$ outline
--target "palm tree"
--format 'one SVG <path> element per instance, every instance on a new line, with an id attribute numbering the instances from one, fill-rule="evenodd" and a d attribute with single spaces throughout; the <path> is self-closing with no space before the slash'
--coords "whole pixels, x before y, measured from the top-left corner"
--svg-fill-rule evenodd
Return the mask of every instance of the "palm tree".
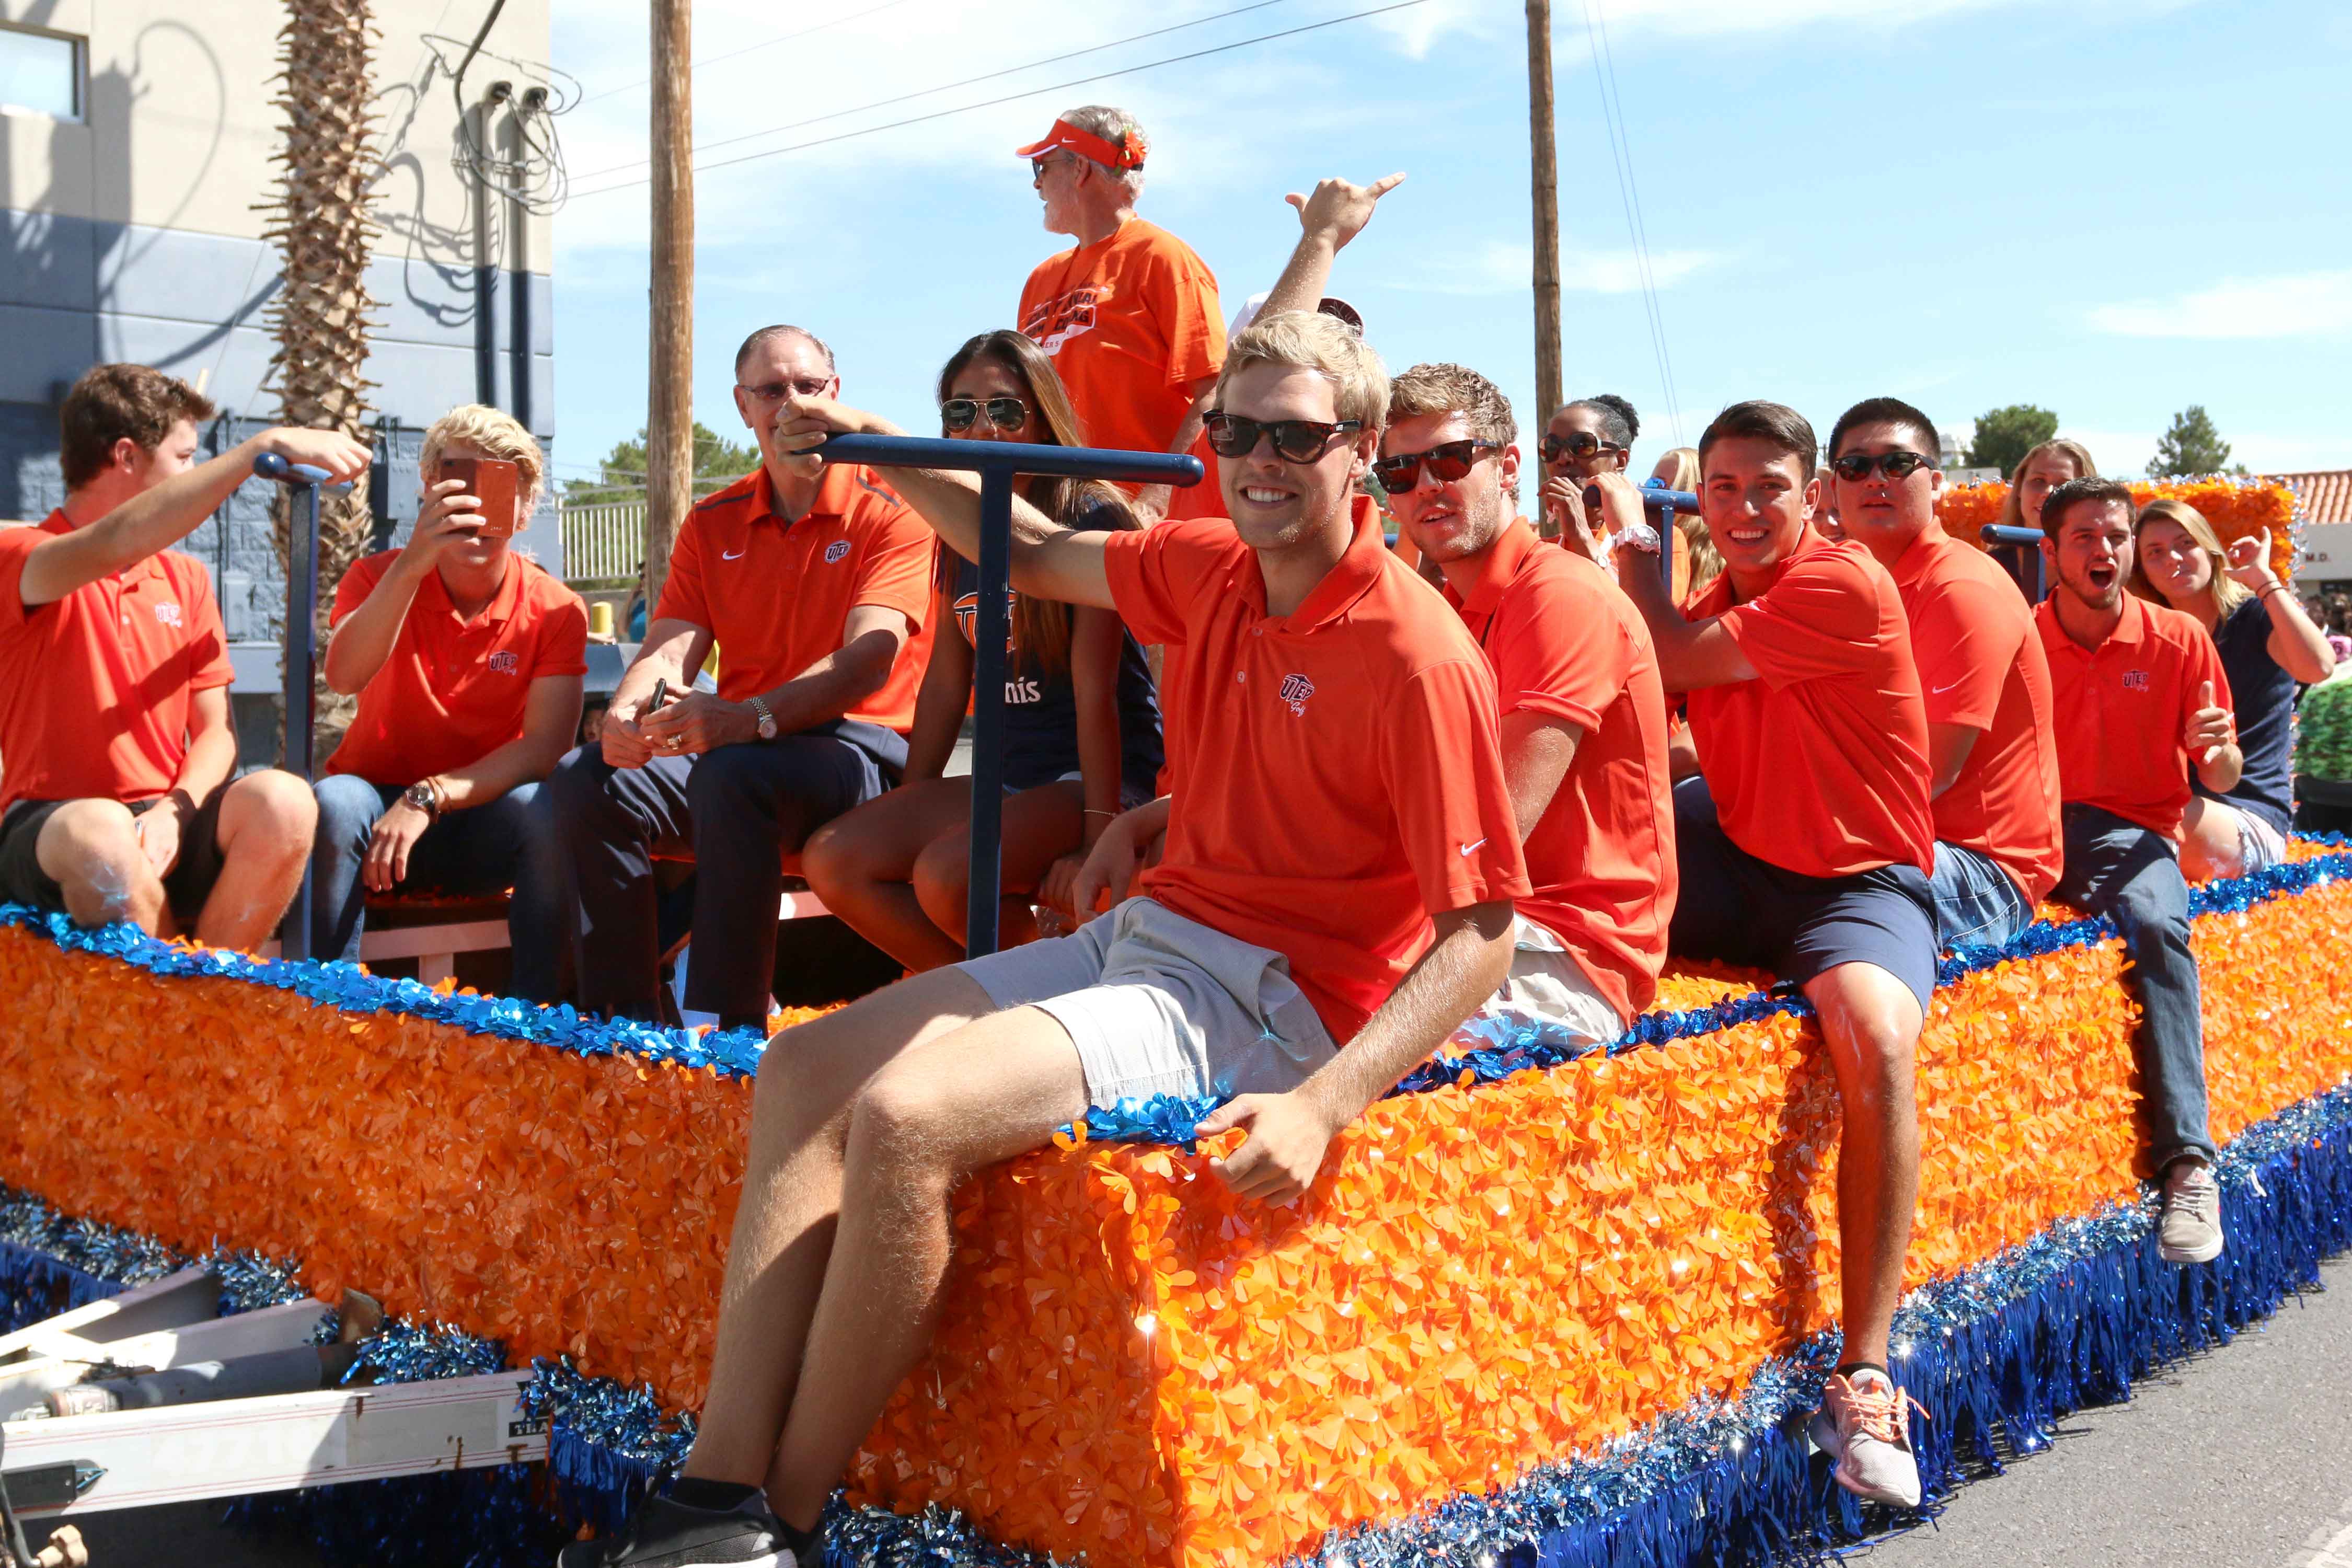
<path id="1" fill-rule="evenodd" d="M 370 49 L 374 37 L 368 0 L 286 0 L 277 104 L 285 121 L 272 226 L 266 233 L 282 250 L 282 285 L 266 312 L 278 342 L 271 367 L 286 425 L 337 429 L 364 440 L 370 383 L 363 376 L 374 306 L 362 282 L 378 226 L 370 213 L 373 117 Z M 373 521 L 363 489 L 321 497 L 318 634 L 323 638 L 333 585 L 370 542 Z M 314 697 L 320 754 L 350 721 L 352 703 L 320 684 Z M 281 565 L 289 560 L 290 506 L 282 489 L 274 508 L 276 542 Z"/>

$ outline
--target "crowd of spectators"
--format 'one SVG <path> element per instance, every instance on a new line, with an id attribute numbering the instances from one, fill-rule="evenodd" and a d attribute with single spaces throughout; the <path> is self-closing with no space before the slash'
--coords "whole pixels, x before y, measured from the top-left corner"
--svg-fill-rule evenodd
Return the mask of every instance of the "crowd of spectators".
<path id="1" fill-rule="evenodd" d="M 2007 520 L 2040 531 L 2053 592 L 2038 606 L 1982 552 L 1943 532 L 1936 426 L 1899 398 L 1859 402 L 1828 433 L 1771 401 L 1736 403 L 1651 472 L 1702 506 L 1660 539 L 1632 477 L 1639 414 L 1612 394 L 1552 409 L 1530 447 L 1493 379 L 1449 362 L 1389 374 L 1329 275 L 1399 177 L 1294 195 L 1301 232 L 1287 266 L 1228 342 L 1213 278 L 1186 246 L 1135 216 L 1148 149 L 1131 117 L 1099 106 L 1064 114 L 1028 157 L 1047 226 L 1079 242 L 1031 275 L 1014 329 L 973 336 L 939 374 L 939 433 L 969 439 L 1205 452 L 1213 480 L 1177 493 L 1034 479 L 1015 497 L 1005 713 L 1002 952 L 963 963 L 970 788 L 946 773 L 974 683 L 980 495 L 971 474 L 826 463 L 812 450 L 836 433 L 904 434 L 845 400 L 833 350 L 805 327 L 762 327 L 735 354 L 735 401 L 761 464 L 688 514 L 637 652 L 592 734 L 581 733 L 585 616 L 578 598 L 509 544 L 545 480 L 533 438 L 495 409 L 457 408 L 426 436 L 423 512 L 404 546 L 362 559 L 337 586 L 324 677 L 358 711 L 315 784 L 266 768 L 235 778 L 220 616 L 184 539 L 270 450 L 348 479 L 368 453 L 340 436 L 281 428 L 196 463 L 200 395 L 152 369 L 100 366 L 65 400 L 66 505 L 40 527 L 0 532 L 0 898 L 252 949 L 276 927 L 310 859 L 316 953 L 355 955 L 371 892 L 510 889 L 515 994 L 650 1021 L 665 1016 L 664 961 L 690 931 L 685 1006 L 730 1026 L 765 1025 L 784 878 L 798 873 L 909 977 L 772 1040 L 796 1072 L 760 1080 L 710 1386 L 688 1476 L 622 1540 L 572 1547 L 566 1563 L 809 1560 L 819 1513 L 853 1451 L 922 1347 L 950 1256 L 949 1194 L 971 1170 L 1040 1145 L 1088 1107 L 1164 1093 L 1220 1100 L 1202 1134 L 1245 1133 L 1212 1168 L 1242 1195 L 1284 1204 L 1313 1184 L 1332 1137 L 1470 1017 L 1504 1016 L 1601 1045 L 1648 1005 L 1669 952 L 1764 970 L 1812 1003 L 1841 1093 L 1842 1357 L 1812 1429 L 1849 1490 L 1906 1507 L 1919 1500 L 1908 1409 L 1887 1357 L 1919 1179 L 1914 1060 L 1941 952 L 2008 943 L 2050 895 L 2115 919 L 2127 949 L 2165 1258 L 2200 1263 L 2222 1250 L 2187 884 L 2276 862 L 2292 812 L 2292 708 L 2335 654 L 2254 539 L 2224 548 L 2193 509 L 2134 501 L 2069 440 L 2037 447 L 2011 476 Z M 1366 481 L 1385 497 L 1418 572 L 1384 540 Z M 667 897 L 663 861 L 692 863 L 688 909 Z M 511 491 L 469 479 L 485 463 L 513 466 Z"/>

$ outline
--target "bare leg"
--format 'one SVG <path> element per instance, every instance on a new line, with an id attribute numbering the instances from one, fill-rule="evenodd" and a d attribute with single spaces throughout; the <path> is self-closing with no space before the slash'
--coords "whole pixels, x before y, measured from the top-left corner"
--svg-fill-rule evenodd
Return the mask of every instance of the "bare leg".
<path id="1" fill-rule="evenodd" d="M 278 927 L 297 889 L 311 853 L 318 810 L 310 786 L 289 773 L 266 769 L 228 784 L 220 807 L 218 835 L 225 865 L 198 917 L 194 935 L 209 946 L 245 951 L 257 950 Z"/>
<path id="2" fill-rule="evenodd" d="M 1056 858 L 1079 847 L 1084 841 L 1083 786 L 1074 782 L 1057 782 L 1022 792 L 1004 800 L 1002 820 L 1000 947 L 1007 947 L 1035 939 L 1035 921 L 1028 901 Z M 915 862 L 913 887 L 929 920 L 955 943 L 959 956 L 967 939 L 970 833 L 968 822 L 928 846 Z"/>
<path id="3" fill-rule="evenodd" d="M 766 1487 L 771 1506 L 788 1524 L 810 1529 L 888 1399 L 927 1350 L 952 1246 L 949 1199 L 958 1184 L 973 1171 L 1045 1144 L 1057 1128 L 1084 1112 L 1087 1100 L 1080 1061 L 1064 1028 L 1050 1015 L 1024 1006 L 989 1016 L 902 1058 L 868 1084 L 850 1117 L 838 1235 L 807 1340 L 800 1396 L 793 1402 Z"/>
<path id="4" fill-rule="evenodd" d="M 67 912 L 79 926 L 94 927 L 116 921 L 133 922 L 152 934 L 163 934 L 160 922 L 165 910 L 162 882 L 139 844 L 131 810 L 114 800 L 92 798 L 67 802 L 47 818 L 36 844 L 36 857 L 43 872 L 61 886 Z"/>
<path id="5" fill-rule="evenodd" d="M 1919 1174 L 1919 1148 L 1915 1094 L 1915 1054 L 1924 1018 L 1917 999 L 1900 979 L 1874 964 L 1857 962 L 1836 965 L 1803 987 L 1820 1016 L 1839 1083 L 1843 1111 L 1838 1187 L 1843 1361 L 1886 1363 L 1892 1319 L 1901 1294 L 1904 1266 L 1915 1215 Z"/>
<path id="6" fill-rule="evenodd" d="M 802 855 L 802 871 L 829 910 L 913 972 L 919 973 L 960 961 L 964 955 L 960 937 L 950 937 L 928 917 L 911 882 L 919 855 L 935 840 L 963 826 L 969 821 L 970 780 L 960 778 L 919 781 L 896 788 L 831 821 L 810 837 Z"/>
<path id="7" fill-rule="evenodd" d="M 774 1037 L 769 1058 L 790 1068 L 757 1079 L 746 1173 L 731 1236 L 709 1396 L 686 1474 L 703 1479 L 756 1485 L 767 1474 L 801 1375 L 803 1348 L 826 1275 L 842 1193 L 843 1153 L 854 1101 L 877 1071 L 903 1053 L 961 1027 L 992 1010 L 986 994 L 960 970 L 941 970 L 912 977 L 843 1009 Z"/>
<path id="8" fill-rule="evenodd" d="M 2184 813 L 2184 838 L 2179 854 L 2184 879 L 2192 884 L 2244 875 L 2246 868 L 2236 807 L 2192 795 Z"/>

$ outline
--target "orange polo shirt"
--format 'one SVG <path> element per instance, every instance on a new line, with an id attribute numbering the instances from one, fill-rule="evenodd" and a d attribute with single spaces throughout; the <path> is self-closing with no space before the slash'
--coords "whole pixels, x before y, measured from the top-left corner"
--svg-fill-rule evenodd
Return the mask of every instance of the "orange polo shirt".
<path id="1" fill-rule="evenodd" d="M 1985 553 L 1931 525 L 1890 568 L 1907 616 L 1928 723 L 1958 724 L 1979 731 L 1954 784 L 1930 804 L 1937 839 L 1987 855 L 2017 884 L 2029 905 L 2044 899 L 2063 870 L 2059 769 L 2052 722 L 2053 702 L 2048 662 L 2032 626 L 2032 611 L 2010 576 Z"/>
<path id="2" fill-rule="evenodd" d="M 1932 872 L 1933 844 L 1926 714 L 1907 625 L 1895 582 L 1859 542 L 1832 543 L 1810 529 L 1763 594 L 1735 605 L 1727 571 L 1691 605 L 1690 619 L 1718 616 L 1759 676 L 1688 693 L 1689 721 L 1722 826 L 1736 845 L 1765 862 L 1807 876 L 1833 879 L 1904 862 Z"/>
<path id="3" fill-rule="evenodd" d="M 415 592 L 384 664 L 359 694 L 356 715 L 341 743 L 324 766 L 327 773 L 352 773 L 378 785 L 404 787 L 427 776 L 467 766 L 522 735 L 530 685 L 539 678 L 585 674 L 586 611 L 579 596 L 534 563 L 510 553 L 503 582 L 491 601 L 470 622 L 460 619 L 438 571 L 429 572 Z M 354 562 L 338 587 L 331 618 L 337 626 L 368 600 L 401 552 L 388 550 Z"/>
<path id="4" fill-rule="evenodd" d="M 1667 928 L 1679 882 L 1674 845 L 1666 708 L 1652 639 L 1630 600 L 1591 561 L 1543 542 L 1527 522 L 1515 520 L 1484 555 L 1478 581 L 1465 598 L 1449 585 L 1444 592 L 1493 665 L 1502 715 L 1527 710 L 1564 719 L 1583 730 L 1570 766 L 1523 846 L 1532 891 L 1517 910 L 1558 936 L 1587 976 L 1626 1021 L 1648 1006 L 1666 955 Z"/>
<path id="5" fill-rule="evenodd" d="M 908 633 L 885 685 L 844 716 L 905 732 L 911 728 L 915 700 L 934 634 L 929 616 L 934 534 L 922 519 L 866 467 L 829 464 L 809 511 L 792 523 L 774 514 L 772 485 L 764 466 L 696 505 L 678 533 L 656 619 L 680 619 L 709 630 L 720 648 L 719 696 L 735 702 L 776 688 L 841 647 L 848 611 L 861 605 L 898 610 L 908 618 Z"/>
<path id="6" fill-rule="evenodd" d="M 1024 286 L 1018 310 L 1019 327 L 1052 357 L 1092 447 L 1165 452 L 1192 404 L 1189 384 L 1219 373 L 1227 340 L 1213 273 L 1185 242 L 1146 220 L 1132 217 L 1105 239 L 1061 252 L 1036 266 Z M 1223 512 L 1216 461 L 1202 437 L 1191 449 L 1207 470 L 1202 484 L 1172 492 L 1171 517 L 1217 516 Z"/>
<path id="7" fill-rule="evenodd" d="M 1431 914 L 1529 893 L 1497 744 L 1495 689 L 1486 662 L 1459 620 L 1385 546 L 1379 528 L 1359 525 L 1350 547 L 1292 616 L 1270 616 L 1257 559 L 1224 520 L 1197 520 L 1108 536 L 1106 566 L 1116 606 L 1139 641 L 1163 643 L 1173 679 L 1161 688 L 1174 807 L 1162 862 L 1144 874 L 1143 891 L 1183 916 L 1282 955 L 1336 1042 L 1349 1040 L 1432 942 Z"/>
<path id="8" fill-rule="evenodd" d="M 112 799 L 128 803 L 160 797 L 174 785 L 186 758 L 194 693 L 230 685 L 234 677 L 219 611 L 204 566 L 184 553 L 163 552 L 52 603 L 26 607 L 18 591 L 26 561 L 41 542 L 74 531 L 60 509 L 37 527 L 0 528 L 0 810 L 18 800 Z"/>
<path id="9" fill-rule="evenodd" d="M 2052 601 L 2044 599 L 2033 615 L 2049 666 L 2055 701 L 2054 731 L 2063 800 L 2096 806 L 2163 836 L 2177 845 L 2181 841 L 2193 764 L 2185 742 L 2203 681 L 2212 681 L 2217 706 L 2234 707 L 2227 679 L 2210 636 L 2194 617 L 2126 594 L 2121 621 L 2096 650 L 2084 650 L 2059 625 Z"/>

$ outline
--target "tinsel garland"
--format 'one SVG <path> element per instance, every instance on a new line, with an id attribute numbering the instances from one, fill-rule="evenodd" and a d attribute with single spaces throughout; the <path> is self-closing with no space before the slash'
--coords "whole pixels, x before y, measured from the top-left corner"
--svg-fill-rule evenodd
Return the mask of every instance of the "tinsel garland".
<path id="1" fill-rule="evenodd" d="M 1601 1048 L 1570 1039 L 1562 1027 L 1547 1020 L 1472 1019 L 1430 1058 L 1388 1091 L 1389 1098 L 1459 1086 L 1501 1082 L 1522 1071 L 1554 1068 Z M 1605 1048 L 1612 1055 L 1691 1039 L 1779 1013 L 1810 1016 L 1812 1007 L 1794 988 L 1782 986 L 1692 1010 L 1654 1010 L 1637 1017 L 1624 1035 Z M 2340 852 L 2290 861 L 2240 878 L 2191 887 L 2190 915 L 2242 912 L 2253 905 L 2352 875 L 2352 856 L 2343 835 L 2302 838 Z M 1195 1149 L 1195 1126 L 1222 1102 L 1218 1097 L 1158 1096 L 1088 1110 L 1084 1120 L 1084 1142 L 1159 1143 Z M 1962 947 L 1940 958 L 1936 974 L 1938 987 L 2003 963 L 2111 940 L 2118 933 L 2105 917 L 2059 921 L 2035 921 L 2006 945 Z M 1076 1125 L 1062 1130 L 1066 1141 L 1077 1138 Z"/>
<path id="2" fill-rule="evenodd" d="M 232 1315 L 299 1299 L 295 1264 L 220 1248 L 203 1259 L 183 1255 L 155 1240 L 119 1227 L 60 1213 L 37 1195 L 0 1185 L 0 1332 L 10 1331 L 166 1277 L 200 1262 L 212 1268 L 222 1283 L 220 1314 Z"/>

